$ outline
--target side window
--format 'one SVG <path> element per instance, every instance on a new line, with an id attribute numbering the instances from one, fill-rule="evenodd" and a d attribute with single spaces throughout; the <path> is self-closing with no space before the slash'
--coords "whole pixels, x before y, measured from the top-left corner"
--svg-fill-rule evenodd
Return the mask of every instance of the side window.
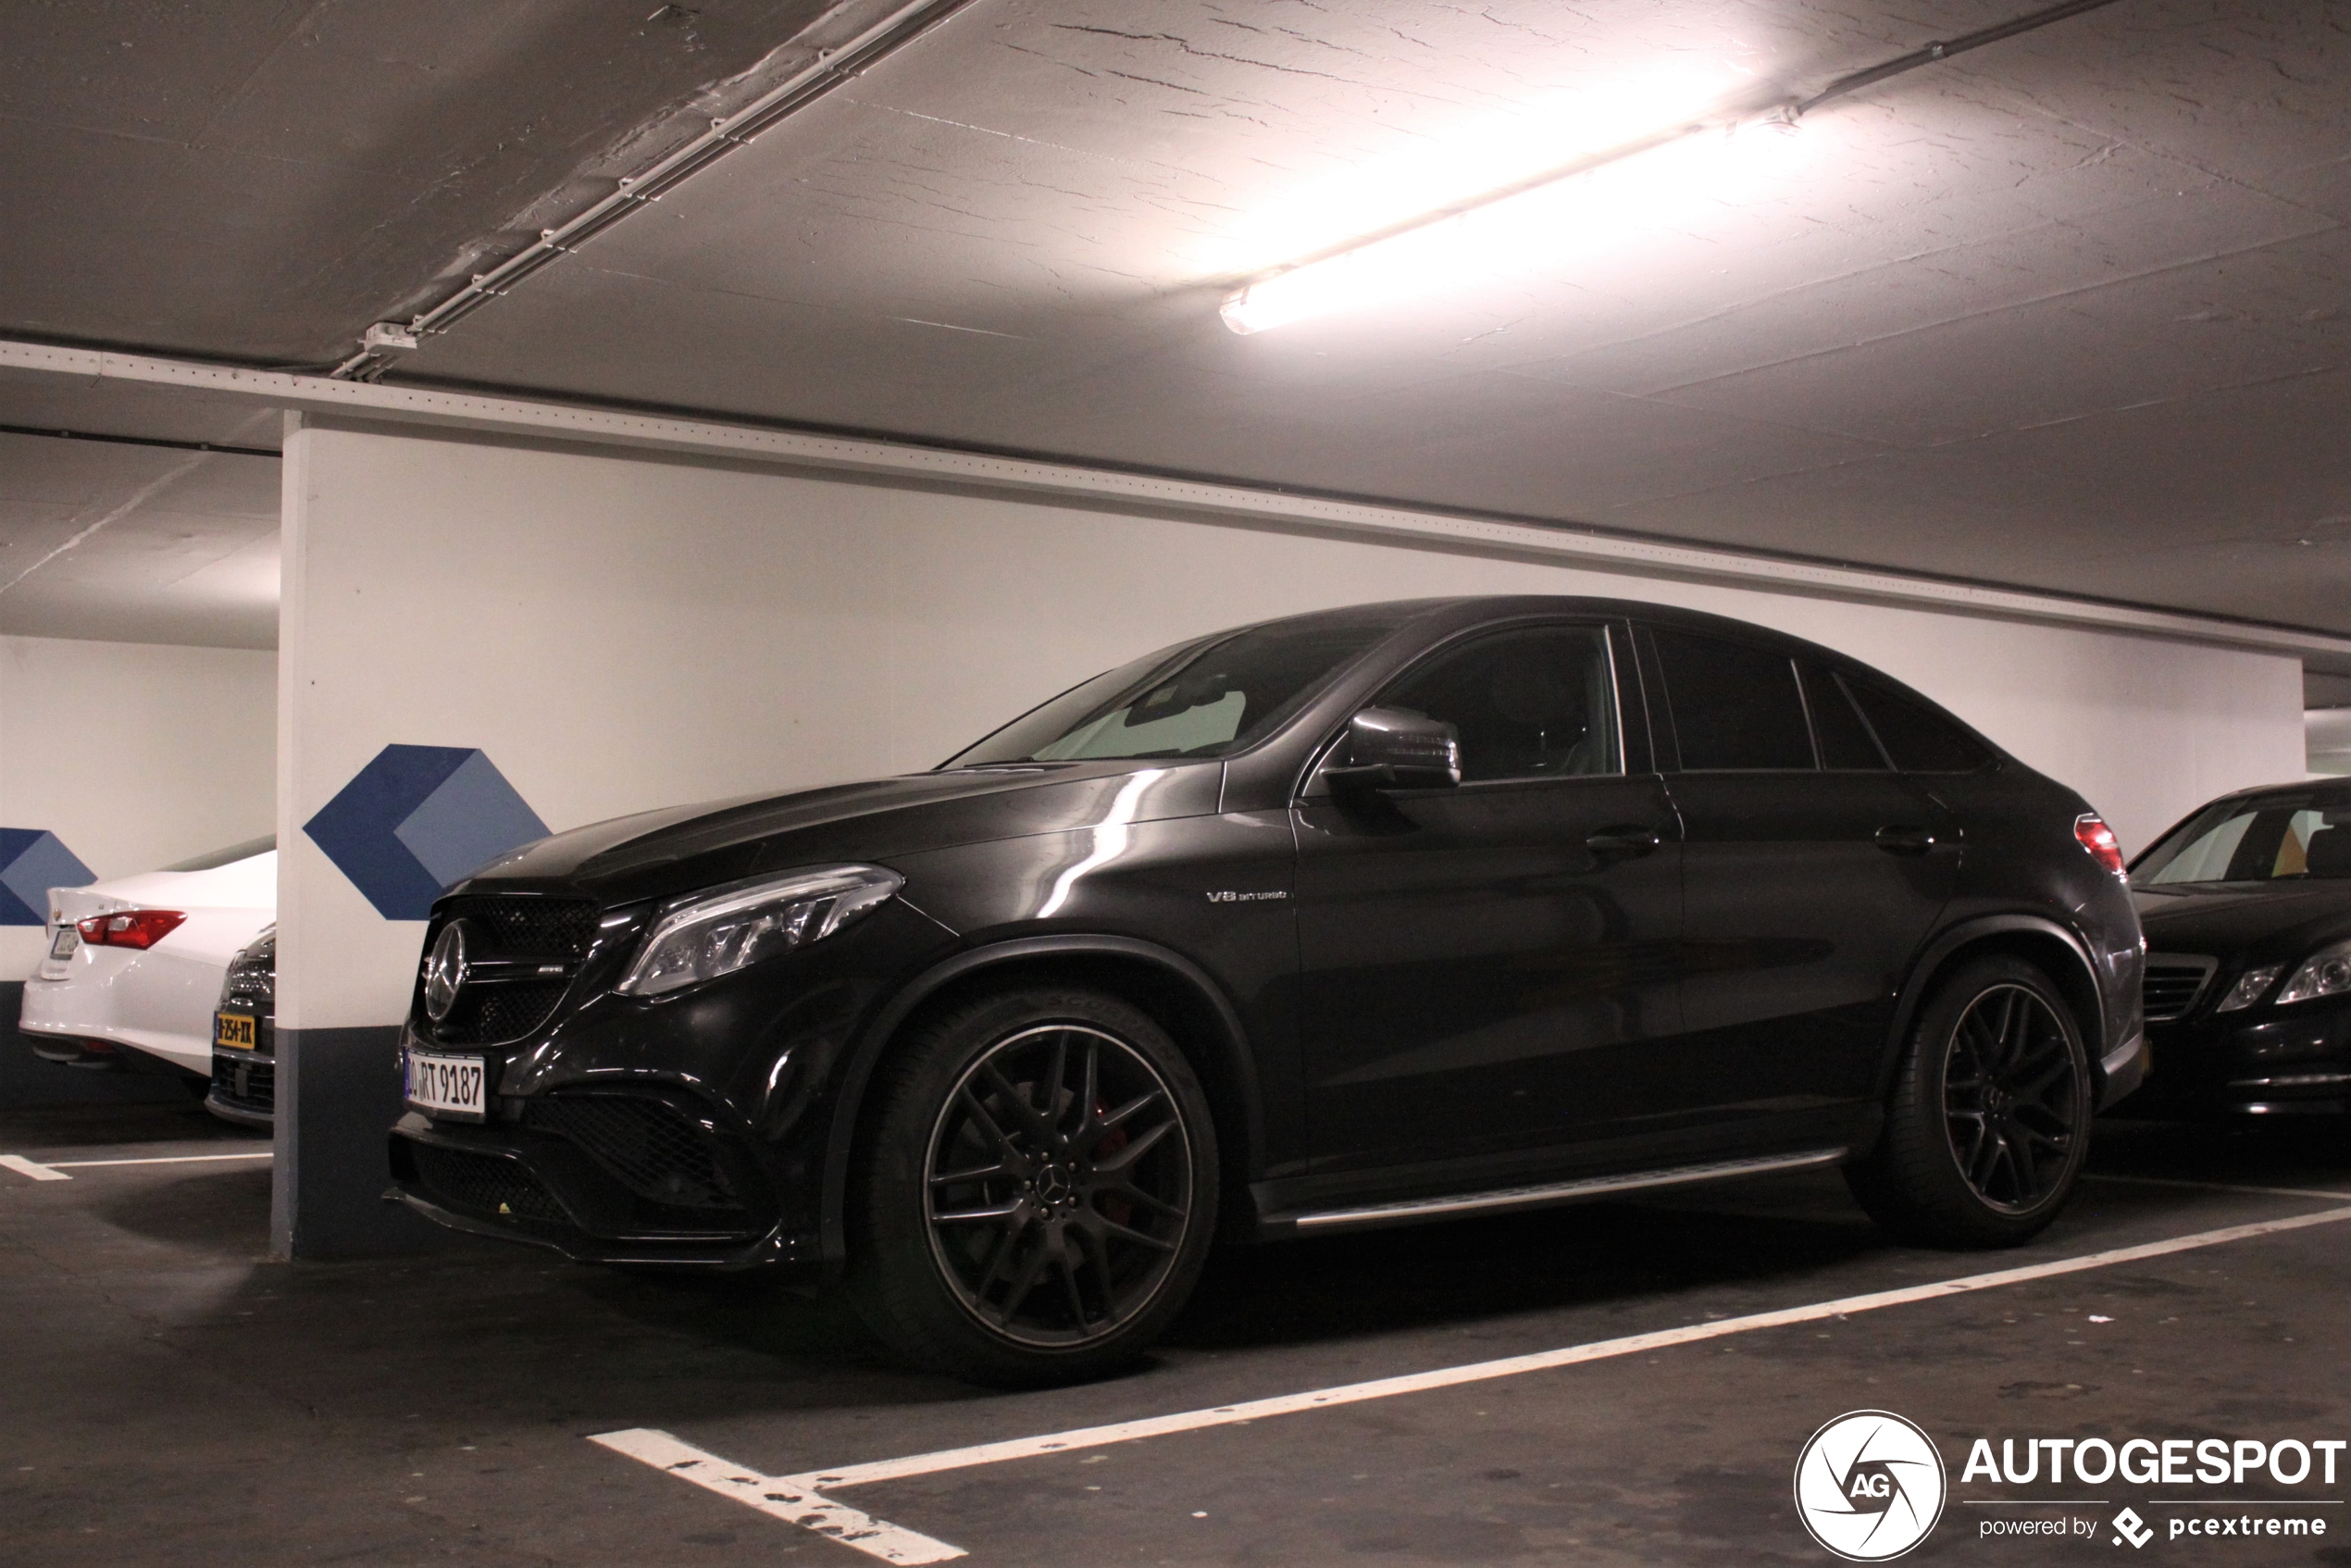
<path id="1" fill-rule="evenodd" d="M 1453 725 L 1459 732 L 1463 782 L 1614 774 L 1623 771 L 1606 634 L 1598 627 L 1554 627 L 1499 632 L 1447 652 L 1403 677 L 1377 701 L 1383 705 L 1406 708 Z"/>
<path id="2" fill-rule="evenodd" d="M 1800 664 L 1802 684 L 1822 764 L 1825 769 L 1846 771 L 1885 771 L 1889 766 L 1871 733 L 1833 675 L 1820 666 L 1808 661 Z"/>
<path id="3" fill-rule="evenodd" d="M 1947 719 L 1919 703 L 1870 682 L 1841 678 L 1896 766 L 1907 772 L 1950 773 L 1972 771 L 1990 762 L 1991 754 L 1983 745 Z"/>
<path id="4" fill-rule="evenodd" d="M 1812 769 L 1816 765 L 1792 658 L 1757 646 L 1673 629 L 1658 628 L 1652 634 L 1677 735 L 1682 770 Z"/>

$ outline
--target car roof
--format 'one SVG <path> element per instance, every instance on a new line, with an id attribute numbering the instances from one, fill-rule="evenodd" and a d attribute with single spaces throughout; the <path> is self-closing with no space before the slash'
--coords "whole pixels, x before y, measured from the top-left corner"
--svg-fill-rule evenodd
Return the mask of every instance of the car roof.
<path id="1" fill-rule="evenodd" d="M 1656 602 L 1600 596 L 1517 594 L 1513 595 L 1466 595 L 1363 603 L 1264 620 L 1214 634 L 1224 636 L 1258 627 L 1305 626 L 1391 617 L 1396 631 L 1465 628 L 1489 619 L 1561 615 L 1621 617 L 1753 641 L 1763 641 L 1899 685 L 1893 678 L 1854 656 L 1779 629 L 1738 618 Z"/>

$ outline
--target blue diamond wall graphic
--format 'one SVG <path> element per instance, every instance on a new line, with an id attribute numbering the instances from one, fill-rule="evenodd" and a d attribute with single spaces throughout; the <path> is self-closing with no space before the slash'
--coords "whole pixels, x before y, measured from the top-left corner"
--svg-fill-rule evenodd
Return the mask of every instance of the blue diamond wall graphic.
<path id="1" fill-rule="evenodd" d="M 52 888 L 87 886 L 95 877 L 52 832 L 38 829 L 0 828 L 0 926 L 45 926 L 48 910 L 47 890 Z"/>
<path id="2" fill-rule="evenodd" d="M 547 835 L 548 828 L 479 749 L 389 744 L 304 827 L 306 834 L 386 920 L 423 920 L 439 893 L 506 852 Z"/>

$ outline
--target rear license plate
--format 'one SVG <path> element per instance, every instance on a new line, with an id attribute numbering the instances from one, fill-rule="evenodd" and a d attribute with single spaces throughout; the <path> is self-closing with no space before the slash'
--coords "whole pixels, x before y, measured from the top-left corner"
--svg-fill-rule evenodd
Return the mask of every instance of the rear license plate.
<path id="1" fill-rule="evenodd" d="M 216 1014 L 216 1030 L 214 1042 L 217 1048 L 244 1051 L 256 1050 L 255 1018 L 252 1014 L 223 1011 Z"/>
<path id="2" fill-rule="evenodd" d="M 407 1103 L 429 1113 L 462 1119 L 483 1120 L 486 1102 L 486 1064 L 483 1058 L 443 1056 L 411 1051 L 406 1057 L 405 1097 Z"/>
<path id="3" fill-rule="evenodd" d="M 72 924 L 59 927 L 50 945 L 49 955 L 52 959 L 67 959 L 73 954 L 79 944 L 78 929 Z"/>

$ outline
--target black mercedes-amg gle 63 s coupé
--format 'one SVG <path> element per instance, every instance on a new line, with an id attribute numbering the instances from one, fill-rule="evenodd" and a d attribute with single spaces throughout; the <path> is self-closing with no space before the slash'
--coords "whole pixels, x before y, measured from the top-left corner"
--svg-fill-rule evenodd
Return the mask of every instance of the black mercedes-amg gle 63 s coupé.
<path id="1" fill-rule="evenodd" d="M 402 1050 L 408 1112 L 392 1130 L 396 1199 L 443 1223 L 615 1263 L 774 1268 L 844 1287 L 878 1334 L 912 1361 L 998 1384 L 1080 1378 L 1132 1357 L 1179 1311 L 1213 1240 L 1262 1240 L 1485 1213 L 1761 1172 L 1840 1164 L 1868 1212 L 1905 1238 L 1960 1247 L 2020 1242 L 2051 1221 L 2078 1176 L 2093 1114 L 2141 1077 L 2141 938 L 2113 837 L 2088 806 L 1898 683 L 1831 651 L 1742 623 L 1643 604 L 1531 596 L 1383 604 L 1277 619 L 1155 652 L 1057 696 L 926 774 L 635 815 L 554 836 L 493 863 L 436 904 Z"/>
<path id="2" fill-rule="evenodd" d="M 2212 802 L 2157 840 L 2132 865 L 2132 884 L 2149 942 L 2146 1003 L 2151 1053 L 2162 1062 L 2161 1076 L 2132 1111 L 2147 1114 L 2339 1114 L 2351 1105 L 2351 780 L 2314 782 L 2234 793 Z"/>

